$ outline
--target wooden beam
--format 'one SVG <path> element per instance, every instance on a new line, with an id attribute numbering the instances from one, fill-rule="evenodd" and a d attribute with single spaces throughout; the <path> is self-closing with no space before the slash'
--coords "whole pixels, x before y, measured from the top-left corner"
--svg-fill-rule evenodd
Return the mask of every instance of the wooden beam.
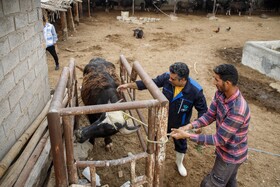
<path id="1" fill-rule="evenodd" d="M 60 12 L 60 17 L 61 25 L 63 40 L 64 41 L 68 39 L 68 31 L 67 27 L 66 14 L 65 12 Z"/>
<path id="2" fill-rule="evenodd" d="M 0 180 L 2 177 L 5 173 L 14 159 L 18 156 L 19 153 L 38 127 L 46 116 L 50 107 L 51 99 L 50 99 L 42 111 L 39 115 L 28 128 L 21 136 L 9 151 L 1 161 L 0 164 Z"/>
<path id="3" fill-rule="evenodd" d="M 17 160 L 13 166 L 9 168 L 6 175 L 4 176 L 0 182 L 0 186 L 13 186 L 21 172 L 23 168 L 30 156 L 40 139 L 41 139 L 42 135 L 45 131 L 48 124 L 46 119 L 38 128 L 34 134 L 26 147 L 21 155 Z"/>
<path id="4" fill-rule="evenodd" d="M 70 6 L 67 10 L 67 24 L 69 31 L 74 31 L 75 32 L 76 31 L 73 19 L 72 10 L 72 9 Z"/>
<path id="5" fill-rule="evenodd" d="M 39 158 L 34 166 L 32 171 L 31 171 L 29 176 L 24 184 L 24 186 L 43 186 L 43 184 L 47 176 L 49 168 L 50 168 L 52 161 L 51 155 L 50 153 L 51 151 L 50 138 L 48 138 L 44 148 Z"/>
<path id="6" fill-rule="evenodd" d="M 78 25 L 77 26 L 79 25 L 79 5 L 77 2 L 73 4 L 74 6 L 74 23 Z"/>
<path id="7" fill-rule="evenodd" d="M 21 173 L 16 182 L 14 186 L 20 186 L 24 184 L 27 180 L 33 168 L 41 154 L 46 144 L 47 140 L 49 136 L 48 130 L 40 141 L 30 157 Z"/>

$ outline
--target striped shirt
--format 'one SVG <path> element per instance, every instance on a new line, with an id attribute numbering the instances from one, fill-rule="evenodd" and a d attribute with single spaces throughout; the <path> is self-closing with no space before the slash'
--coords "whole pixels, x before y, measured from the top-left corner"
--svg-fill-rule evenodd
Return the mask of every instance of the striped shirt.
<path id="1" fill-rule="evenodd" d="M 207 112 L 196 121 L 192 122 L 193 128 L 197 128 L 204 127 L 210 125 L 214 121 L 216 121 L 216 134 L 210 135 L 198 134 L 200 135 L 194 134 L 189 138 L 193 141 L 203 145 L 216 145 L 216 154 L 225 162 L 229 163 L 236 164 L 244 162 L 247 158 L 248 148 L 247 139 L 248 141 L 248 129 L 250 118 L 250 113 L 249 108 L 247 103 L 238 89 L 231 97 L 227 99 L 223 93 L 218 91 L 216 92 L 213 100 Z"/>

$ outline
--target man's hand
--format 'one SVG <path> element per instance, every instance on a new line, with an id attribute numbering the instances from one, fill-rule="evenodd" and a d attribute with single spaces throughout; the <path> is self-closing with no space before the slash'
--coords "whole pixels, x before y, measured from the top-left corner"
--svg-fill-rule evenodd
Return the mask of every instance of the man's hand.
<path id="1" fill-rule="evenodd" d="M 117 88 L 118 93 L 119 92 L 123 92 L 124 90 L 128 88 L 127 85 L 128 84 L 121 84 L 123 85 L 119 85 Z"/>
<path id="2" fill-rule="evenodd" d="M 193 129 L 193 127 L 191 123 L 188 124 L 179 128 L 180 130 L 187 131 Z"/>
<path id="3" fill-rule="evenodd" d="M 122 92 L 126 89 L 128 88 L 137 89 L 137 87 L 136 83 L 127 83 L 125 84 L 119 85 L 117 89 L 118 92 Z"/>
<path id="4" fill-rule="evenodd" d="M 182 130 L 181 128 L 177 129 L 172 128 L 171 131 L 172 131 L 170 135 L 172 137 L 176 139 L 182 139 L 189 138 L 191 134 L 186 131 Z"/>

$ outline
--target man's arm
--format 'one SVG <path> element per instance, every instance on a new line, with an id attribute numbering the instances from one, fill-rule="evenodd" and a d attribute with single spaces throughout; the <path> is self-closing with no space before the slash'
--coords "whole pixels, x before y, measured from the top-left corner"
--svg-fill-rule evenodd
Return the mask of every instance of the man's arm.
<path id="1" fill-rule="evenodd" d="M 117 91 L 121 91 L 121 92 L 128 88 L 134 89 L 138 89 L 138 88 L 135 82 L 133 82 L 124 84 L 118 86 Z"/>
<path id="2" fill-rule="evenodd" d="M 54 26 L 52 25 L 51 31 L 53 38 L 54 46 L 56 44 L 57 40 L 58 40 L 56 31 Z"/>
<path id="3" fill-rule="evenodd" d="M 198 113 L 198 117 L 197 118 L 201 117 L 204 113 L 206 113 L 208 109 L 205 97 L 203 93 L 203 90 L 201 90 L 197 96 L 197 97 L 194 103 L 194 106 Z"/>

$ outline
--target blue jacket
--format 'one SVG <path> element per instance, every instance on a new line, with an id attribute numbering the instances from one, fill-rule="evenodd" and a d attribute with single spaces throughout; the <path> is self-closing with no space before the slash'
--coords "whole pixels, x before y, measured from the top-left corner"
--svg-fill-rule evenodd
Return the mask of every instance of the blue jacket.
<path id="1" fill-rule="evenodd" d="M 194 80 L 190 78 L 188 79 L 187 83 L 181 92 L 173 99 L 174 91 L 174 86 L 170 83 L 169 78 L 169 73 L 165 73 L 158 76 L 153 80 L 157 86 L 163 88 L 162 92 L 169 101 L 169 105 L 168 126 L 168 132 L 170 132 L 172 128 L 178 128 L 189 123 L 192 115 L 192 110 L 193 106 L 198 112 L 198 117 L 202 116 L 207 110 L 207 106 L 205 97 L 203 93 L 202 87 Z M 137 86 L 139 90 L 147 89 L 142 81 L 136 81 Z"/>

